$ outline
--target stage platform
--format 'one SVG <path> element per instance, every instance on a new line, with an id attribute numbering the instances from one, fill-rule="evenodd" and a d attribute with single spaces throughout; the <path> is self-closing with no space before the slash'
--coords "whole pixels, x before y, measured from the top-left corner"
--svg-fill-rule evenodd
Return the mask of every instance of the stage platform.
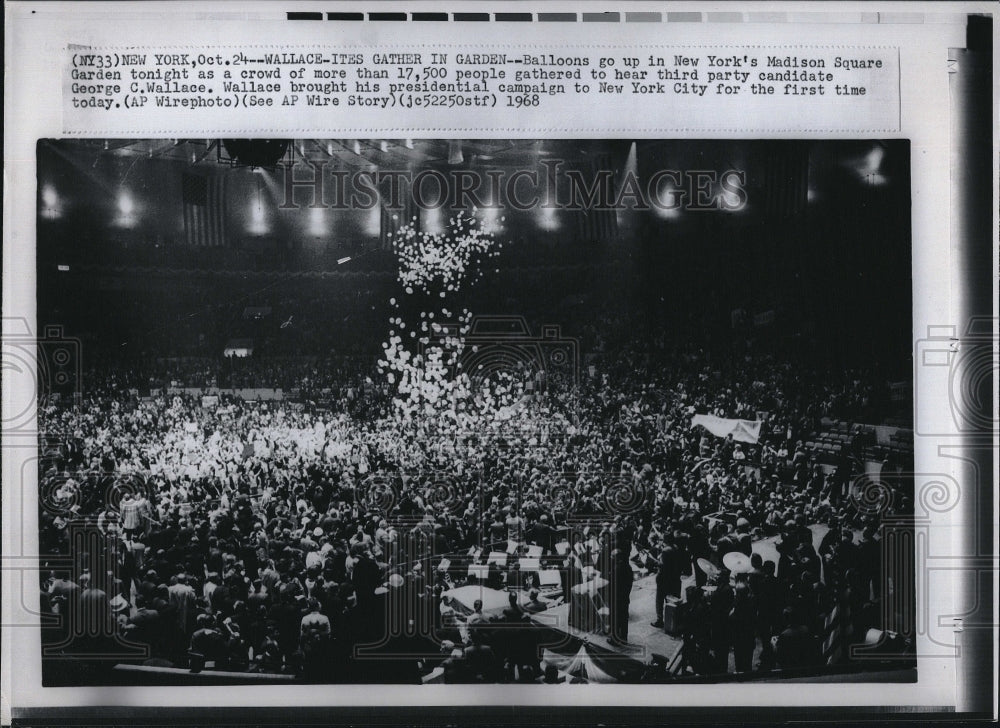
<path id="1" fill-rule="evenodd" d="M 569 625 L 570 604 L 564 604 L 533 616 L 532 621 L 557 633 L 574 642 L 586 642 L 592 650 L 599 652 L 610 659 L 621 660 L 626 666 L 649 665 L 654 653 L 665 657 L 668 665 L 674 665 L 679 658 L 683 639 L 666 634 L 661 628 L 653 627 L 650 623 L 656 619 L 655 599 L 656 589 L 655 574 L 636 579 L 632 590 L 629 614 L 628 644 L 620 646 L 609 644 L 608 635 L 578 629 Z M 752 550 L 766 560 L 778 561 L 779 555 L 775 546 L 778 536 L 772 536 L 752 543 Z M 826 525 L 816 524 L 809 526 L 813 536 L 813 544 L 816 549 L 829 529 Z M 687 586 L 695 584 L 694 575 L 682 577 L 681 590 L 682 596 Z M 730 673 L 736 668 L 731 663 Z"/>
<path id="2" fill-rule="evenodd" d="M 654 653 L 664 656 L 669 664 L 673 663 L 681 651 L 682 639 L 667 634 L 660 628 L 653 627 L 650 623 L 656 619 L 654 606 L 656 593 L 655 574 L 636 580 L 632 589 L 629 613 L 628 644 L 616 646 L 609 643 L 608 635 L 580 630 L 569 625 L 570 604 L 564 604 L 532 616 L 533 623 L 565 636 L 570 642 L 587 642 L 591 649 L 609 659 L 618 660 L 635 665 L 646 665 L 650 663 Z"/>

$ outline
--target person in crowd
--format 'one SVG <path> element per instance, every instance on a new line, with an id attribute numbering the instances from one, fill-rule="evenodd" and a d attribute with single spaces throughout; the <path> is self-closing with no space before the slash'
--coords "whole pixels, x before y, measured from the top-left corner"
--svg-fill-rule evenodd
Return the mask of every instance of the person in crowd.
<path id="1" fill-rule="evenodd" d="M 664 627 L 663 616 L 663 607 L 667 596 L 679 597 L 681 589 L 682 563 L 683 558 L 679 551 L 674 545 L 672 538 L 665 541 L 657 564 L 656 585 L 656 595 L 654 603 L 656 610 L 656 619 L 650 625 L 660 628 Z"/>
<path id="2" fill-rule="evenodd" d="M 313 641 L 315 637 L 329 638 L 332 632 L 330 620 L 325 614 L 321 613 L 321 606 L 319 601 L 315 599 L 310 599 L 308 604 L 309 612 L 302 619 L 300 625 L 300 639 L 304 642 L 309 642 Z"/>
<path id="3" fill-rule="evenodd" d="M 473 613 L 469 615 L 466 621 L 467 626 L 470 637 L 474 634 L 486 632 L 489 622 L 483 611 L 483 599 L 475 599 L 473 605 Z"/>
<path id="4" fill-rule="evenodd" d="M 177 627 L 183 635 L 189 632 L 189 624 L 193 621 L 196 598 L 196 593 L 193 587 L 189 584 L 187 575 L 183 572 L 169 578 L 171 583 L 168 588 L 169 602 L 175 616 Z"/>
<path id="5" fill-rule="evenodd" d="M 197 629 L 192 633 L 189 652 L 192 656 L 192 662 L 204 666 L 208 661 L 222 664 L 227 662 L 228 652 L 225 638 L 222 633 L 217 627 L 217 622 L 211 614 L 199 614 L 196 620 Z"/>
<path id="6" fill-rule="evenodd" d="M 540 599 L 540 591 L 536 588 L 529 589 L 528 600 L 524 606 L 525 611 L 531 614 L 536 614 L 544 611 L 548 609 L 548 604 Z"/>
<path id="7" fill-rule="evenodd" d="M 774 639 L 774 648 L 777 667 L 784 670 L 794 670 L 819 664 L 821 659 L 821 646 L 817 635 L 810 631 L 798 609 L 786 608 L 782 612 L 783 629 Z"/>
<path id="8" fill-rule="evenodd" d="M 681 606 L 679 617 L 682 631 L 682 650 L 680 670 L 682 674 L 688 671 L 698 674 L 708 674 L 714 671 L 710 640 L 711 636 L 711 624 L 708 606 L 703 596 L 703 589 L 694 584 L 686 588 L 685 600 Z"/>
<path id="9" fill-rule="evenodd" d="M 628 641 L 629 612 L 634 575 L 626 553 L 618 549 L 612 549 L 610 556 L 610 571 L 609 602 L 611 635 L 608 641 L 614 645 L 626 645 Z"/>
<path id="10" fill-rule="evenodd" d="M 475 683 L 488 683 L 497 682 L 500 676 L 501 664 L 492 647 L 486 644 L 482 630 L 470 630 L 471 644 L 465 648 L 463 652 L 464 670 L 470 682 Z"/>
<path id="11" fill-rule="evenodd" d="M 755 598 L 746 580 L 737 583 L 733 593 L 733 606 L 729 615 L 729 633 L 733 648 L 735 670 L 739 673 L 747 673 L 752 670 L 754 653 L 757 635 L 757 606 Z"/>
<path id="12" fill-rule="evenodd" d="M 719 673 L 724 673 L 728 671 L 728 666 L 732 637 L 730 617 L 734 602 L 734 593 L 730 583 L 730 572 L 723 567 L 712 580 L 714 590 L 709 601 L 709 607 L 711 638 L 711 646 L 714 662 L 714 672 Z"/>

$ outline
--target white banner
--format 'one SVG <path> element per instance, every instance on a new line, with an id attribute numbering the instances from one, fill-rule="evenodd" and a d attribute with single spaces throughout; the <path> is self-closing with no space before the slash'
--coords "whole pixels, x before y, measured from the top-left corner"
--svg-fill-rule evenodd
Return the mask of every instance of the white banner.
<path id="1" fill-rule="evenodd" d="M 761 421 L 755 420 L 729 419 L 710 415 L 697 414 L 692 417 L 692 426 L 702 426 L 714 435 L 724 437 L 731 434 L 736 441 L 754 444 L 758 443 L 761 425 Z"/>

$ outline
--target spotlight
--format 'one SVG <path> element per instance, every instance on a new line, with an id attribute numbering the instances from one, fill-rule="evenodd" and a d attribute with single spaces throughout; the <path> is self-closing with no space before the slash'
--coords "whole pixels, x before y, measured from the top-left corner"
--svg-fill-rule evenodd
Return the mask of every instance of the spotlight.
<path id="1" fill-rule="evenodd" d="M 134 209 L 134 204 L 128 192 L 122 191 L 119 196 L 118 203 L 119 209 L 123 216 L 130 216 Z"/>
<path id="2" fill-rule="evenodd" d="M 381 200 L 365 213 L 365 217 L 364 229 L 366 234 L 373 237 L 378 236 L 381 231 L 381 218 L 382 210 Z"/>
<path id="3" fill-rule="evenodd" d="M 887 177 L 881 172 L 885 156 L 885 148 L 880 144 L 876 144 L 870 151 L 848 162 L 848 165 L 867 186 L 883 186 L 887 181 Z"/>
<path id="4" fill-rule="evenodd" d="M 127 190 L 120 189 L 117 204 L 119 215 L 115 222 L 118 227 L 125 228 L 130 228 L 134 227 L 136 223 L 135 212 L 136 206 L 131 196 Z"/>
<path id="5" fill-rule="evenodd" d="M 537 219 L 537 223 L 540 228 L 546 231 L 553 231 L 559 229 L 560 222 L 557 216 L 555 207 L 547 207 L 543 206 L 538 208 Z"/>
<path id="6" fill-rule="evenodd" d="M 421 222 L 421 226 L 427 233 L 434 234 L 440 234 L 444 232 L 444 221 L 442 211 L 440 207 L 428 207 L 422 210 L 423 214 Z"/>
<path id="7" fill-rule="evenodd" d="M 504 228 L 504 222 L 505 218 L 502 217 L 500 207 L 483 207 L 480 213 L 482 227 L 487 231 L 495 233 L 501 232 Z"/>
<path id="8" fill-rule="evenodd" d="M 309 229 L 311 234 L 315 237 L 321 237 L 326 235 L 327 231 L 325 216 L 325 209 L 320 207 L 315 207 L 310 209 L 310 214 Z"/>
<path id="9" fill-rule="evenodd" d="M 265 212 L 258 199 L 257 203 L 251 206 L 251 213 L 250 222 L 248 227 L 248 231 L 256 235 L 262 235 L 269 232 L 269 226 Z"/>
<path id="10" fill-rule="evenodd" d="M 55 208 L 58 204 L 58 196 L 55 189 L 52 185 L 44 185 L 42 192 L 42 197 L 43 203 L 46 208 Z"/>
<path id="11" fill-rule="evenodd" d="M 872 173 L 877 173 L 880 169 L 885 153 L 884 148 L 877 145 L 865 156 L 865 166 L 867 170 Z"/>

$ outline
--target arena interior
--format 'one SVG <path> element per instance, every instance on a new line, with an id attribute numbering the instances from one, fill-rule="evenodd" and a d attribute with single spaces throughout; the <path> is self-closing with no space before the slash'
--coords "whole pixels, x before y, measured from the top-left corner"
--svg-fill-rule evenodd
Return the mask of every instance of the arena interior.
<path id="1" fill-rule="evenodd" d="M 914 680 L 915 674 L 911 543 L 913 449 L 909 145 L 904 141 L 414 140 L 72 140 L 38 143 L 37 319 L 39 343 L 39 516 L 43 668 L 45 685 L 277 683 L 530 683 Z M 384 181 L 365 192 L 364 174 L 439 171 L 431 180 L 502 179 L 482 206 L 450 201 L 437 208 L 392 196 Z M 575 179 L 606 179 L 618 209 L 529 200 L 532 178 L 565 192 Z M 630 179 L 673 200 L 659 206 L 621 192 Z"/>

